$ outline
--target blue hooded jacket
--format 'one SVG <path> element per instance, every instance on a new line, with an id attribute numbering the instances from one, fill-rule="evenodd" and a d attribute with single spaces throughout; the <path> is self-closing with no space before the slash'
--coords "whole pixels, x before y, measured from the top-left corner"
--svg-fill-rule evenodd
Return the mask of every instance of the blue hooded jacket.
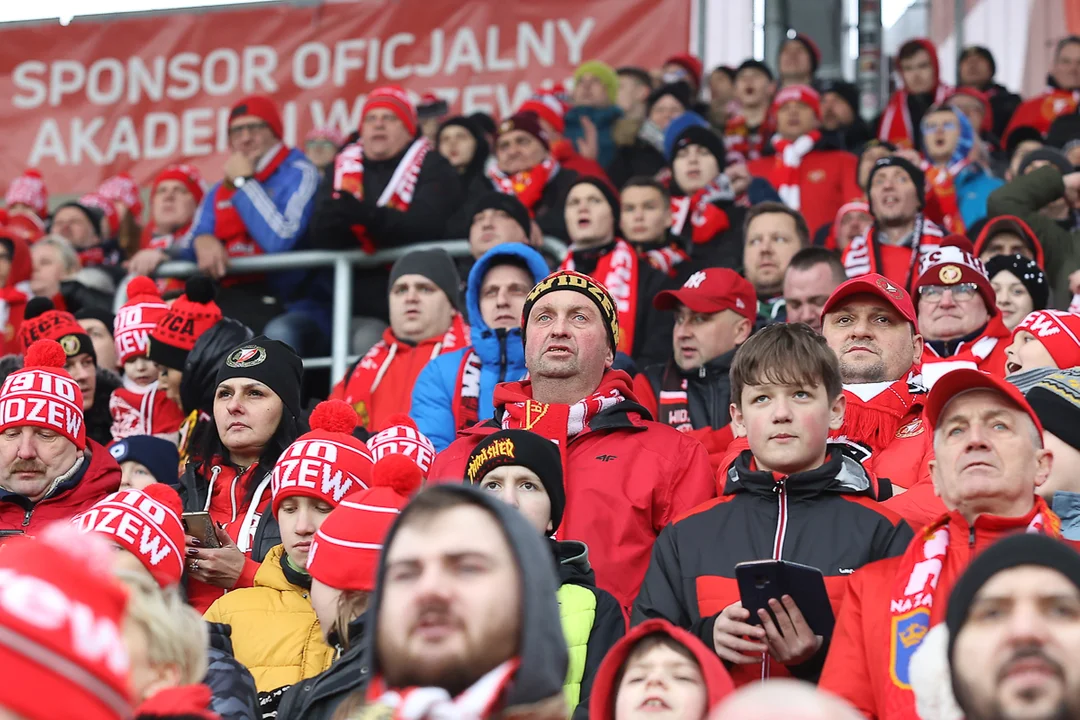
<path id="1" fill-rule="evenodd" d="M 987 215 L 987 201 L 989 194 L 1005 183 L 992 175 L 980 165 L 973 162 L 962 169 L 953 179 L 958 206 L 964 225 L 969 228 Z M 952 113 L 959 125 L 959 139 L 947 165 L 952 166 L 968 157 L 976 141 L 975 130 L 965 115 L 952 107 L 942 108 Z"/>
<path id="2" fill-rule="evenodd" d="M 457 431 L 453 408 L 460 391 L 457 381 L 462 362 L 470 351 L 475 352 L 481 361 L 478 421 L 490 419 L 493 414 L 492 394 L 496 383 L 520 381 L 526 374 L 523 341 L 520 327 L 506 331 L 490 329 L 483 320 L 479 302 L 480 287 L 487 272 L 500 258 L 511 257 L 524 262 L 531 271 L 533 285 L 546 277 L 550 271 L 543 257 L 533 249 L 521 243 L 507 243 L 490 248 L 474 265 L 469 274 L 466 295 L 466 303 L 471 326 L 472 347 L 436 356 L 424 367 L 414 384 L 410 414 L 420 431 L 432 441 L 437 452 L 444 450 L 455 439 Z"/>

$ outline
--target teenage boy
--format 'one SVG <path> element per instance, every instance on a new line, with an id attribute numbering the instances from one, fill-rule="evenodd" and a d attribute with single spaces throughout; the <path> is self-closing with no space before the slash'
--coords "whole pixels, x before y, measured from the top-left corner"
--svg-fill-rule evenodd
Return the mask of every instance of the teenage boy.
<path id="1" fill-rule="evenodd" d="M 656 542 L 648 572 L 633 608 L 631 624 L 660 616 L 700 637 L 729 665 L 737 686 L 766 676 L 791 675 L 814 681 L 822 668 L 829 640 L 813 633 L 790 596 L 769 602 L 778 622 L 760 611 L 760 625 L 750 625 L 750 611 L 742 607 L 734 573 L 736 563 L 767 559 L 784 560 L 816 567 L 825 575 L 831 604 L 838 608 L 849 573 L 870 562 L 902 553 L 914 534 L 904 520 L 874 502 L 876 480 L 839 446 L 827 444 L 829 432 L 842 426 L 845 403 L 837 357 L 822 337 L 803 324 L 770 325 L 746 341 L 737 352 L 731 370 L 732 423 L 738 435 L 746 437 L 749 445 L 726 469 L 724 493 L 664 528 Z"/>

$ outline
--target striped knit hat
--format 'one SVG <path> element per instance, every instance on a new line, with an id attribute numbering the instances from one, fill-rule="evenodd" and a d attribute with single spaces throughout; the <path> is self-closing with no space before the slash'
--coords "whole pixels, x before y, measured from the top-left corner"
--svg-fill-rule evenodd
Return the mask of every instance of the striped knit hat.
<path id="1" fill-rule="evenodd" d="M 1044 346 L 1053 359 L 1058 368 L 1065 369 L 1080 366 L 1080 315 L 1056 310 L 1040 310 L 1028 314 L 1024 319 L 1013 331 L 1013 338 L 1021 331 L 1028 332 Z"/>
<path id="2" fill-rule="evenodd" d="M 156 327 L 157 322 L 169 312 L 169 307 L 163 300 L 155 282 L 148 277 L 138 276 L 131 280 L 127 287 L 128 300 L 120 309 L 113 321 L 114 343 L 118 360 L 121 366 L 130 360 L 147 354 L 149 333 Z"/>
<path id="3" fill-rule="evenodd" d="M 1080 368 L 1055 372 L 1036 383 L 1026 394 L 1026 398 L 1042 424 L 1045 432 L 1052 434 L 1075 449 L 1080 450 Z"/>
<path id="4" fill-rule="evenodd" d="M 185 293 L 175 300 L 167 313 L 159 319 L 156 325 L 149 333 L 148 355 L 151 360 L 170 369 L 183 370 L 187 356 L 203 333 L 223 318 L 222 311 L 214 301 L 215 287 L 212 281 L 204 276 L 196 275 L 188 279 L 185 286 Z"/>
<path id="5" fill-rule="evenodd" d="M 373 591 L 384 538 L 400 512 L 409 501 L 410 497 L 421 485 L 422 476 L 416 464 L 402 454 L 390 454 L 375 464 L 371 484 L 368 489 L 349 495 L 327 517 L 315 535 L 308 556 L 308 572 L 314 579 L 338 590 Z"/>
<path id="6" fill-rule="evenodd" d="M 396 414 L 387 418 L 387 427 L 367 440 L 367 447 L 374 463 L 389 455 L 398 454 L 406 456 L 420 468 L 425 478 L 434 460 L 436 453 L 433 443 L 427 436 L 420 432 L 412 418 L 405 414 Z"/>
<path id="7" fill-rule="evenodd" d="M 8 375 L 0 389 L 0 433 L 9 428 L 31 426 L 53 431 L 68 439 L 80 450 L 86 449 L 86 432 L 83 408 L 83 395 L 77 383 L 65 369 L 67 356 L 59 343 L 47 339 L 34 342 L 25 353 L 23 368 Z"/>

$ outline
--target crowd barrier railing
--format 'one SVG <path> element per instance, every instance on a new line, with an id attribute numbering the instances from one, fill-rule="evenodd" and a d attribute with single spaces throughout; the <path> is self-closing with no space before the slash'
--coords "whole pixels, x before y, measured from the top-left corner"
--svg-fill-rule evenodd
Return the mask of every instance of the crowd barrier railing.
<path id="1" fill-rule="evenodd" d="M 327 267 L 333 267 L 333 296 L 331 353 L 330 357 L 304 358 L 305 368 L 331 368 L 331 387 L 344 376 L 349 362 L 356 358 L 350 354 L 353 288 L 352 271 L 358 268 L 372 268 L 390 265 L 404 255 L 417 250 L 442 248 L 455 258 L 469 256 L 469 244 L 467 240 L 442 240 L 377 251 L 371 254 L 360 251 L 303 250 L 231 259 L 225 275 L 274 272 Z M 158 266 L 154 276 L 161 278 L 185 278 L 199 271 L 196 263 L 188 261 L 168 261 Z M 545 251 L 559 260 L 565 257 L 567 249 L 564 243 L 554 237 L 544 237 L 543 242 Z"/>

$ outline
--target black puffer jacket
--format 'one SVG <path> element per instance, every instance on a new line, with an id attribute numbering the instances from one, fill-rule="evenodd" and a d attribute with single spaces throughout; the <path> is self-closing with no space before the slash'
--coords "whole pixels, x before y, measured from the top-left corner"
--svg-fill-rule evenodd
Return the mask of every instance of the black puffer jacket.
<path id="1" fill-rule="evenodd" d="M 690 424 L 695 429 L 709 428 L 720 429 L 730 423 L 730 369 L 736 350 L 732 350 L 706 363 L 702 367 L 683 372 L 671 359 L 665 364 L 657 364 L 646 367 L 643 374 L 651 392 L 651 397 L 658 410 L 655 419 L 659 422 L 677 427 L 681 422 L 668 416 L 664 406 L 660 401 L 660 394 L 664 387 L 665 376 L 678 381 L 685 380 Z M 639 378 L 634 384 L 640 400 L 646 402 L 641 396 L 642 383 Z M 652 405 L 646 403 L 651 410 Z"/>
<path id="2" fill-rule="evenodd" d="M 366 613 L 349 623 L 350 647 L 323 673 L 295 684 L 288 691 L 278 707 L 277 720 L 330 720 L 339 704 L 353 692 L 366 684 L 370 669 L 362 655 L 366 645 L 364 636 Z"/>
<path id="3" fill-rule="evenodd" d="M 208 623 L 210 645 L 208 649 L 208 669 L 203 682 L 209 687 L 212 693 L 210 708 L 224 720 L 261 720 L 261 714 L 258 710 L 258 697 L 253 678 L 247 668 L 234 658 L 230 635 L 232 629 L 228 624 Z"/>

